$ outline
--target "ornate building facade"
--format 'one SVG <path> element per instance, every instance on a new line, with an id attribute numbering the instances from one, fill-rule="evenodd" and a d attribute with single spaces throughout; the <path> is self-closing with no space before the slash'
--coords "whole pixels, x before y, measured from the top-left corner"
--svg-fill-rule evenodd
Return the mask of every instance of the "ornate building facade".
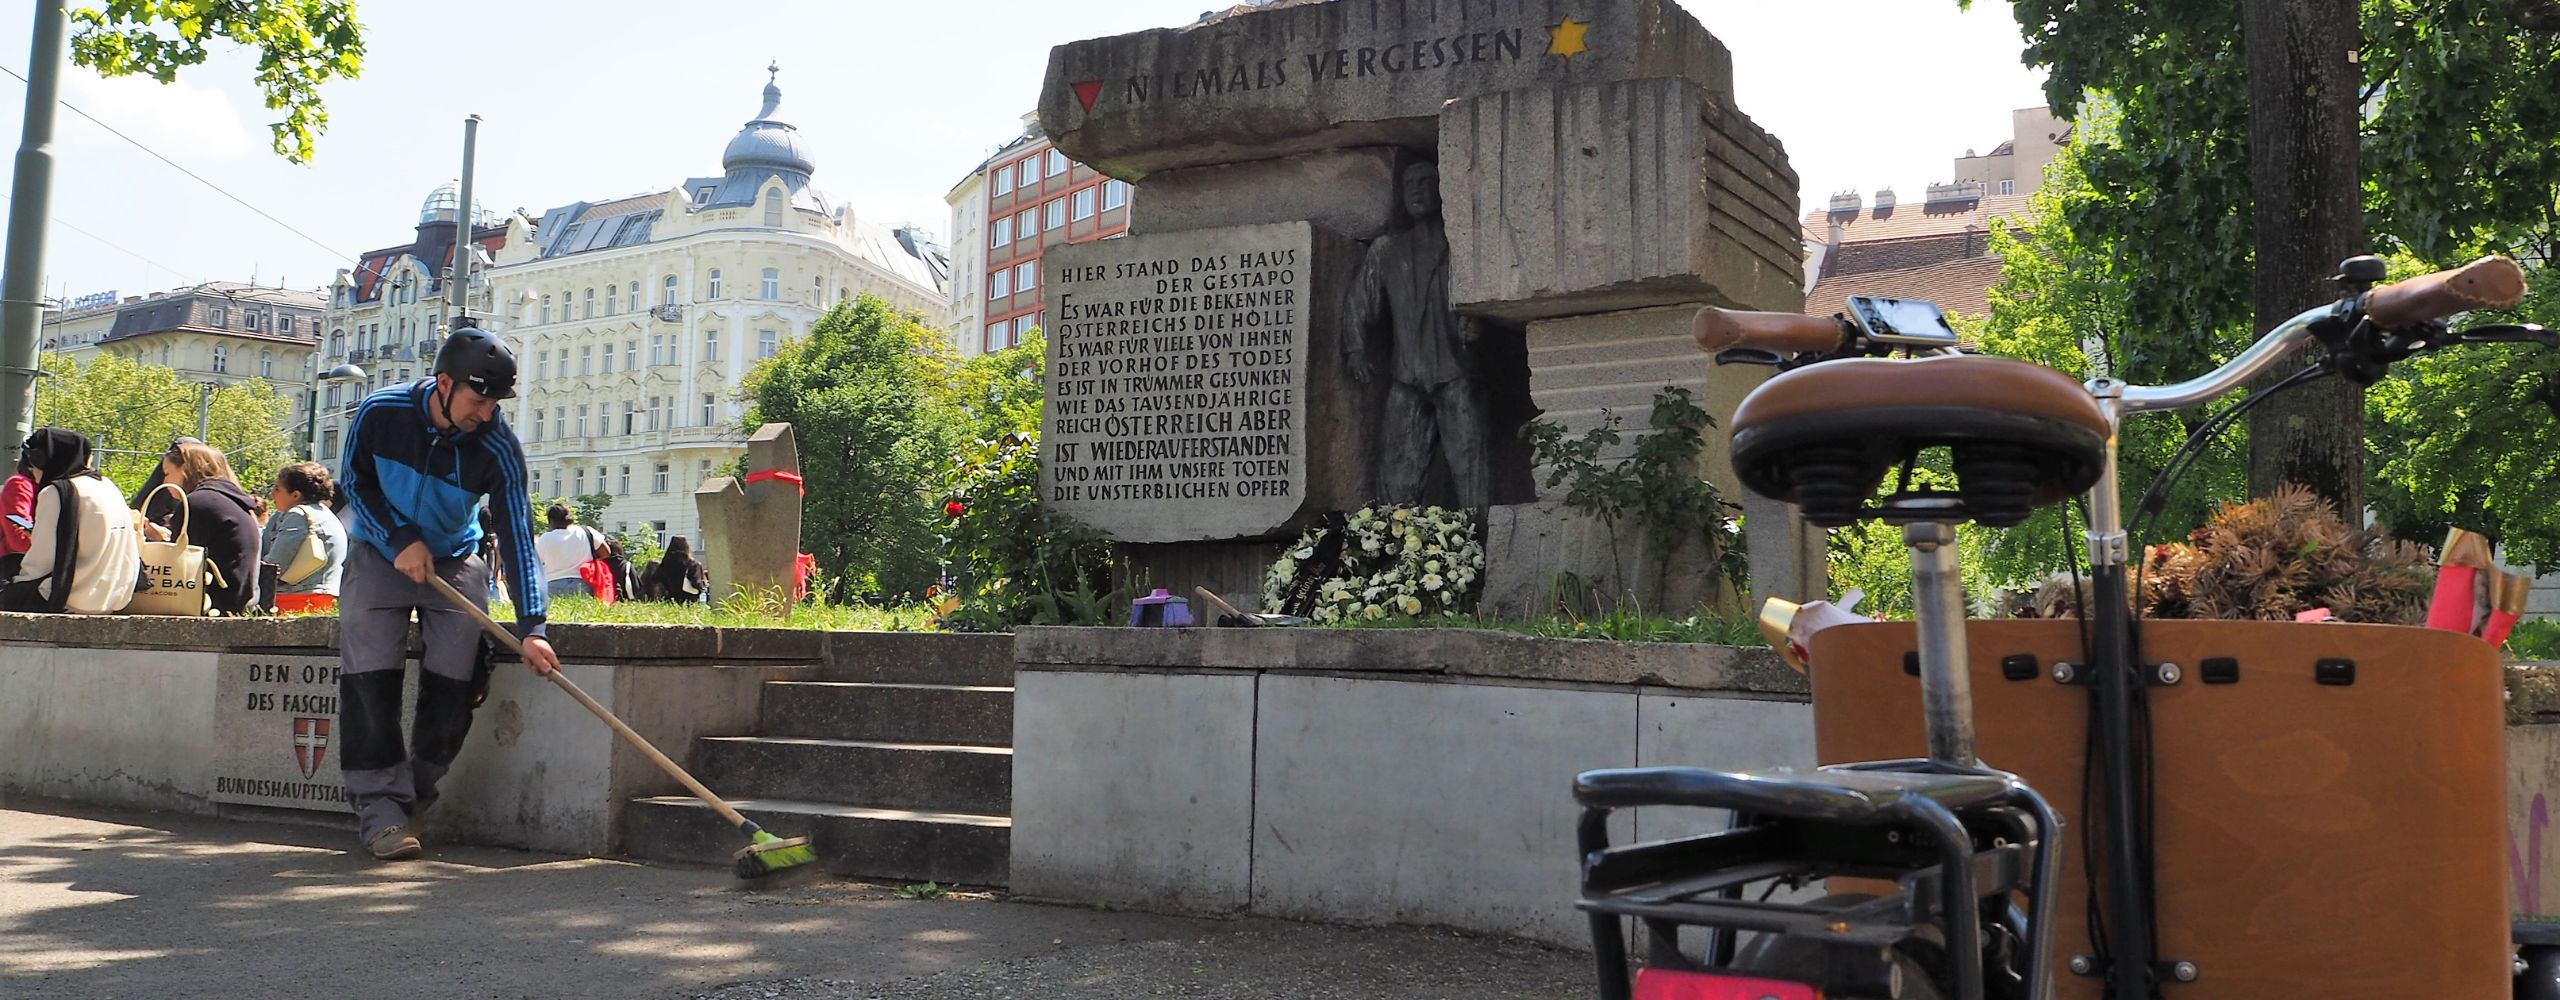
<path id="1" fill-rule="evenodd" d="M 532 487 L 544 496 L 611 495 L 602 528 L 701 538 L 692 492 L 702 480 L 743 452 L 741 383 L 756 364 L 808 332 L 829 309 L 858 295 L 871 294 L 938 327 L 947 323 L 940 253 L 921 234 L 872 226 L 811 182 L 816 168 L 796 128 L 776 118 L 781 90 L 769 80 L 760 112 L 726 146 L 718 176 L 690 178 L 666 191 L 558 206 L 541 214 L 528 241 L 508 240 L 486 278 L 495 304 L 486 326 L 507 336 L 524 367 L 509 418 L 525 443 Z"/>

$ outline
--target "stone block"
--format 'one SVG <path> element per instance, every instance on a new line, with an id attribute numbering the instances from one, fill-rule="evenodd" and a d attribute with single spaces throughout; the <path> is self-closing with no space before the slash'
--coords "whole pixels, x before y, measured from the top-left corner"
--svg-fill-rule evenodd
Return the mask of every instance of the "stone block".
<path id="1" fill-rule="evenodd" d="M 743 480 L 720 476 L 705 481 L 694 494 L 703 534 L 702 558 L 713 589 L 713 602 L 740 594 L 793 594 L 796 578 L 796 560 L 800 549 L 804 494 L 799 482 L 800 464 L 791 425 L 777 422 L 761 426 L 749 437 L 746 460 L 747 474 Z"/>
<path id="2" fill-rule="evenodd" d="M 1398 220 L 1399 202 L 1395 179 L 1401 151 L 1387 145 L 1313 152 L 1249 162 L 1181 168 L 1154 173 L 1139 182 L 1130 209 L 1130 234 L 1135 235 L 1304 220 L 1352 240 L 1369 240 L 1388 230 Z"/>
<path id="3" fill-rule="evenodd" d="M 1237 675 L 1092 673 L 1026 670 L 1017 684 L 1010 887 L 1018 895 L 1085 902 L 1127 903 L 1191 913 L 1222 914 L 1241 912 L 1250 904 L 1253 830 L 1255 678 Z"/>
<path id="4" fill-rule="evenodd" d="M 1816 762 L 1810 704 L 1700 696 L 1685 692 L 1650 691 L 1641 696 L 1638 710 L 1637 767 L 1681 766 L 1733 771 L 1789 766 L 1811 768 Z M 1722 830 L 1728 818 L 1724 811 L 1689 808 L 1651 807 L 1634 810 L 1634 836 L 1639 840 L 1656 840 Z"/>
<path id="5" fill-rule="evenodd" d="M 1686 79 L 1662 78 L 1549 85 L 1458 99 L 1443 113 L 1438 147 L 1451 258 L 1451 301 L 1459 311 L 1514 321 L 1690 302 L 1789 312 L 1802 309 L 1802 246 L 1796 219 L 1797 179 L 1779 143 L 1731 106 L 1728 96 Z"/>
<path id="6" fill-rule="evenodd" d="M 1164 629 L 1026 627 L 1017 632 L 1016 654 L 1026 671 L 1062 667 L 1365 673 L 1611 685 L 1637 684 L 1700 691 L 1732 691 L 1800 697 L 1808 690 L 1803 676 L 1786 667 L 1775 652 L 1759 647 L 1556 639 L 1471 629 L 1412 629 L 1220 628 Z"/>
<path id="7" fill-rule="evenodd" d="M 0 792 L 61 798 L 138 808 L 209 812 L 216 774 L 216 651 L 137 651 L 109 643 L 84 649 L 11 644 L 0 645 Z M 62 621 L 94 619 L 46 616 Z"/>
<path id="8" fill-rule="evenodd" d="M 1632 454 L 1637 437 L 1647 432 L 1654 396 L 1668 386 L 1689 389 L 1693 400 L 1717 422 L 1705 434 L 1698 470 L 1728 502 L 1741 503 L 1742 490 L 1730 464 L 1729 432 L 1723 429 L 1743 397 L 1768 378 L 1772 370 L 1761 366 L 1715 364 L 1698 350 L 1688 331 L 1697 306 L 1692 304 L 1543 319 L 1526 324 L 1532 398 L 1543 419 L 1560 424 L 1575 435 L 1601 425 L 1611 415 L 1619 419 L 1620 444 L 1602 456 L 1612 462 Z M 1547 486 L 1548 470 L 1535 469 L 1541 500 L 1561 500 L 1567 486 Z"/>
<path id="9" fill-rule="evenodd" d="M 1572 778 L 1583 770 L 1633 765 L 1637 701 L 1620 692 L 1277 675 L 1263 677 L 1254 769 L 1253 904 L 1257 914 L 1333 921 L 1443 925 L 1572 945 L 1587 943 L 1588 921 L 1568 904 L 1579 888 Z M 1613 840 L 1624 842 L 1629 828 L 1624 817 L 1613 817 Z"/>
<path id="10" fill-rule="evenodd" d="M 1443 104 L 1452 99 L 1540 86 L 1678 76 L 1718 93 L 1731 91 L 1731 55 L 1673 0 L 1341 0 L 1239 12 L 1182 26 L 1072 42 L 1052 49 L 1038 115 L 1059 150 L 1106 173 L 1131 181 L 1163 169 L 1270 158 L 1319 149 L 1382 144 L 1429 149 Z"/>
<path id="11" fill-rule="evenodd" d="M 1750 611 L 1755 614 L 1769 597 L 1779 597 L 1798 603 L 1831 597 L 1827 575 L 1828 533 L 1805 522 L 1794 505 L 1748 493 L 1743 497 L 1745 542 L 1750 555 Z"/>
<path id="12" fill-rule="evenodd" d="M 1337 336 L 1356 245 L 1303 221 L 1139 236 L 1052 248 L 1045 259 L 1049 390 L 1044 404 L 1040 493 L 1044 504 L 1124 542 L 1148 543 L 1291 536 L 1323 512 L 1353 508 L 1368 495 L 1371 442 L 1383 381 L 1360 387 L 1345 378 Z"/>
<path id="13" fill-rule="evenodd" d="M 835 681 L 943 684 L 1004 687 L 1013 684 L 1014 637 L 998 634 L 859 632 L 827 633 L 826 659 L 816 676 L 807 679 Z"/>
<path id="14" fill-rule="evenodd" d="M 1555 615 L 1559 600 L 1573 595 L 1559 594 L 1559 576 L 1570 572 L 1586 595 L 1575 602 L 1589 608 L 1626 607 L 1652 616 L 1681 617 L 1712 611 L 1733 611 L 1740 596 L 1711 572 L 1711 554 L 1703 538 L 1691 535 L 1668 547 L 1656 544 L 1640 525 L 1622 520 L 1613 536 L 1606 523 L 1553 501 L 1495 506 L 1489 512 L 1483 613 L 1507 619 L 1532 619 Z"/>

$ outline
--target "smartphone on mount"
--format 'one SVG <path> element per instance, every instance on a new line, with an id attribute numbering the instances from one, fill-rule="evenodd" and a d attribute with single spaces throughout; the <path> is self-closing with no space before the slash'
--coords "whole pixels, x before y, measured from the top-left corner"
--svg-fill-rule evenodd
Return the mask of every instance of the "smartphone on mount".
<path id="1" fill-rule="evenodd" d="M 1876 343 L 1915 348 L 1955 348 L 1959 339 L 1938 305 L 1924 300 L 1861 296 L 1850 296 L 1846 303 L 1848 316 L 1867 338 Z"/>

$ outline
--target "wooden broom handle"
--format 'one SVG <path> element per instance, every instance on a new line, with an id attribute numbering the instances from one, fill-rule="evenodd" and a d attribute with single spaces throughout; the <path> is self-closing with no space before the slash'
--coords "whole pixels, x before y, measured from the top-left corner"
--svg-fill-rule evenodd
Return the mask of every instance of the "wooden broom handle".
<path id="1" fill-rule="evenodd" d="M 733 826 L 744 826 L 748 820 L 567 678 L 563 671 L 556 669 L 544 676 L 605 723 L 628 744 L 714 809 Z M 427 581 L 454 605 L 475 620 L 479 626 L 521 659 L 524 652 L 521 641 L 437 575 L 430 573 Z"/>

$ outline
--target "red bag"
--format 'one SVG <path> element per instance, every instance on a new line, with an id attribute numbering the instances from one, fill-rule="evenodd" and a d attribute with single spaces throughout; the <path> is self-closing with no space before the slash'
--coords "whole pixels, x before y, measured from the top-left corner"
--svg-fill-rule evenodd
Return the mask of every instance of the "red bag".
<path id="1" fill-rule="evenodd" d="M 617 600 L 617 588 L 613 572 L 609 564 L 602 560 L 591 560 L 580 565 L 578 572 L 580 577 L 594 596 L 602 603 L 612 606 Z"/>

